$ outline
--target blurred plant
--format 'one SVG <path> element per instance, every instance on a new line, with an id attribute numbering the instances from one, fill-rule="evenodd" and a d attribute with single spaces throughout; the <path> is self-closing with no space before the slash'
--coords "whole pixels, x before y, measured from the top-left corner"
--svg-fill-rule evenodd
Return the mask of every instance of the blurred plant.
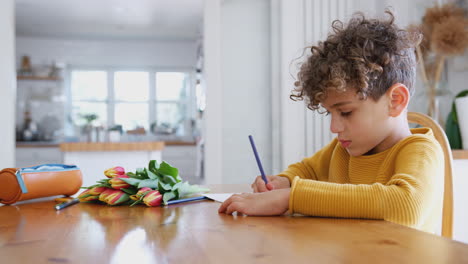
<path id="1" fill-rule="evenodd" d="M 451 3 L 448 3 L 441 6 L 437 4 L 427 9 L 420 25 L 413 25 L 407 30 L 415 32 L 422 33 L 423 37 L 421 44 L 416 49 L 420 65 L 421 75 L 423 81 L 427 89 L 429 100 L 428 114 L 433 117 L 437 115 L 436 103 L 435 99 L 438 87 L 444 67 L 447 58 L 464 53 L 468 45 L 468 32 L 467 28 L 468 22 L 464 15 L 464 9 L 457 6 Z"/>
<path id="2" fill-rule="evenodd" d="M 98 115 L 93 113 L 83 114 L 82 115 L 80 112 L 79 117 L 84 120 L 86 125 L 91 125 L 93 122 L 94 121 L 98 119 Z"/>

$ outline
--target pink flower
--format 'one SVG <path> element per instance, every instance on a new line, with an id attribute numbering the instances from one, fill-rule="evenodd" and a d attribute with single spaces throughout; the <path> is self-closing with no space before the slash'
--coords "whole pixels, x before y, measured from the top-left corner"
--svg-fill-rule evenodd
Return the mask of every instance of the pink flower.
<path id="1" fill-rule="evenodd" d="M 130 178 L 126 175 L 122 175 L 120 176 L 116 176 L 110 179 L 109 182 L 111 185 L 113 189 L 120 189 L 118 190 L 125 188 L 129 188 L 131 185 L 121 179 L 122 178 Z"/>
<path id="2" fill-rule="evenodd" d="M 94 187 L 90 189 L 89 190 L 89 194 L 95 196 L 97 195 L 98 196 L 103 192 L 109 188 L 105 187 Z"/>
<path id="3" fill-rule="evenodd" d="M 125 202 L 129 200 L 129 195 L 122 191 L 118 190 L 113 190 L 113 192 L 108 195 L 106 201 L 107 204 L 110 205 L 117 205 Z"/>
<path id="4" fill-rule="evenodd" d="M 153 190 L 146 194 L 144 198 L 143 197 L 143 202 L 148 206 L 158 206 L 161 204 L 163 197 L 157 190 Z"/>
<path id="5" fill-rule="evenodd" d="M 98 200 L 99 195 L 94 195 L 91 193 L 91 189 L 89 189 L 79 194 L 78 198 L 80 201 L 81 202 L 87 202 L 94 201 Z"/>
<path id="6" fill-rule="evenodd" d="M 78 195 L 78 199 L 84 198 L 88 196 L 89 196 L 93 195 L 89 193 L 90 191 L 90 189 L 88 189 L 84 191 Z"/>
<path id="7" fill-rule="evenodd" d="M 148 187 L 142 187 L 144 188 L 140 188 L 136 194 L 130 196 L 130 200 L 131 199 L 135 201 L 139 200 L 141 197 L 145 195 L 145 193 L 152 191 L 152 189 Z"/>
<path id="8" fill-rule="evenodd" d="M 111 194 L 115 191 L 119 191 L 118 190 L 110 189 L 112 188 L 107 188 L 107 190 L 103 191 L 99 196 L 99 200 L 103 202 L 107 202 L 107 200 L 110 194 Z"/>
<path id="9" fill-rule="evenodd" d="M 83 198 L 79 198 L 80 202 L 89 202 L 98 201 L 99 199 L 99 195 L 90 195 L 92 196 L 88 196 Z"/>
<path id="10" fill-rule="evenodd" d="M 117 166 L 116 167 L 110 168 L 104 171 L 105 176 L 109 178 L 113 178 L 117 176 L 120 176 L 125 174 L 125 171 L 123 167 Z"/>

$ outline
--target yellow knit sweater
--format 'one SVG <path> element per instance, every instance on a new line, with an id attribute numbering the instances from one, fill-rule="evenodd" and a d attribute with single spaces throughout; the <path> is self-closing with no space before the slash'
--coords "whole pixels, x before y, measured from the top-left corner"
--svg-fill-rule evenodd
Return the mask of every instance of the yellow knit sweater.
<path id="1" fill-rule="evenodd" d="M 440 221 L 442 213 L 443 185 L 444 176 L 443 153 L 431 130 L 427 128 L 412 129 L 412 135 L 402 140 L 389 149 L 377 154 L 354 157 L 349 155 L 336 139 L 312 156 L 290 166 L 278 176 L 288 177 L 292 184 L 289 204 L 290 212 L 316 216 L 355 218 L 382 219 L 408 226 L 432 233 L 440 231 Z"/>

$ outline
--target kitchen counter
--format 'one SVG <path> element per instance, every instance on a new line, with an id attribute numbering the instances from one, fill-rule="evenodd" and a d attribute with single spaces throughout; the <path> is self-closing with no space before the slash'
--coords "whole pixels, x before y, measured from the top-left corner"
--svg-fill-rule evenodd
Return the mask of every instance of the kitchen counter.
<path id="1" fill-rule="evenodd" d="M 21 148 L 29 148 L 34 147 L 45 148 L 49 147 L 51 148 L 55 147 L 58 148 L 60 143 L 61 142 L 53 141 L 17 141 L 16 143 L 16 147 Z"/>
<path id="2" fill-rule="evenodd" d="M 63 152 L 100 151 L 161 151 L 164 147 L 165 143 L 161 141 L 157 141 L 155 142 L 83 142 L 61 143 L 60 146 L 60 150 Z"/>
<path id="3" fill-rule="evenodd" d="M 60 150 L 63 156 L 63 160 L 64 164 L 72 164 L 76 165 L 81 169 L 83 176 L 83 186 L 89 186 L 95 184 L 97 180 L 102 179 L 104 170 L 117 166 L 125 167 L 125 171 L 135 171 L 136 169 L 146 167 L 150 160 L 156 160 L 160 162 L 162 159 L 162 152 L 165 146 L 164 142 L 160 141 L 152 141 L 150 142 L 86 142 L 60 143 Z"/>
<path id="4" fill-rule="evenodd" d="M 73 144 L 84 144 L 97 145 L 91 148 L 96 148 L 100 144 L 119 144 L 123 146 L 128 143 L 133 143 L 130 145 L 123 148 L 127 148 L 133 144 L 135 148 L 139 148 L 138 145 L 142 143 L 144 144 L 151 143 L 158 143 L 150 146 L 158 149 L 160 142 L 164 143 L 164 146 L 195 146 L 197 142 L 193 141 L 189 141 L 171 140 L 169 141 L 162 141 L 140 142 L 69 142 L 47 141 L 20 141 L 16 142 L 16 147 L 19 148 L 59 148 L 61 144 L 65 144 L 69 147 L 75 148 Z M 88 147 L 83 147 L 86 148 Z"/>

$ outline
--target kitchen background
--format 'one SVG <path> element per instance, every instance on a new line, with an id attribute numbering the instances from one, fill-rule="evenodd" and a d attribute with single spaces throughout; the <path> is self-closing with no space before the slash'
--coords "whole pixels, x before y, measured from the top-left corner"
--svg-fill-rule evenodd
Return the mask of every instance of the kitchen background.
<path id="1" fill-rule="evenodd" d="M 203 17 L 203 0 L 187 0 L 172 4 L 165 1 L 144 1 L 129 4 L 124 1 L 82 1 L 68 2 L 49 0 L 40 1 L 28 0 L 15 0 L 16 62 L 18 70 L 16 106 L 16 166 L 21 167 L 44 163 L 63 163 L 63 155 L 58 144 L 65 142 L 102 142 L 165 141 L 166 145 L 162 158 L 180 169 L 185 179 L 196 184 L 202 182 L 201 157 L 202 140 L 201 119 L 204 108 L 204 92 L 200 84 L 201 64 L 201 36 Z M 148 161 L 142 159 L 141 166 L 145 166 Z"/>

